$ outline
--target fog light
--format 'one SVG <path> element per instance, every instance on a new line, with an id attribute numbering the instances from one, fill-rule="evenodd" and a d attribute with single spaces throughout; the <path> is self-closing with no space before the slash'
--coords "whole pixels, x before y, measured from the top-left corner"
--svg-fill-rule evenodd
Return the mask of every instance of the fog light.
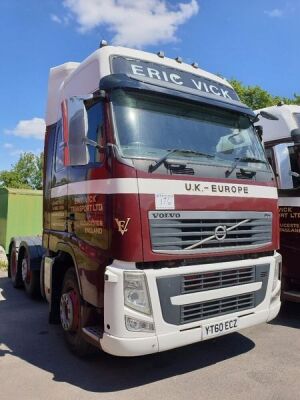
<path id="1" fill-rule="evenodd" d="M 125 323 L 127 330 L 131 331 L 140 332 L 154 332 L 154 323 L 140 320 L 127 316 L 125 316 Z"/>

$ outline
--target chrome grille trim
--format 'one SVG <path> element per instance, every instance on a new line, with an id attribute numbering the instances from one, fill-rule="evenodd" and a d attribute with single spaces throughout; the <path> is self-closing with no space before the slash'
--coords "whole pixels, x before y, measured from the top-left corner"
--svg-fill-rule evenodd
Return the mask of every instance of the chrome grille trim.
<path id="1" fill-rule="evenodd" d="M 206 253 L 213 252 L 221 252 L 233 250 L 239 250 L 256 249 L 272 243 L 272 212 L 249 212 L 183 211 L 169 212 L 149 211 L 150 232 L 152 245 L 152 250 L 159 253 L 184 254 Z M 222 240 L 218 240 L 215 234 L 216 227 L 225 227 L 226 233 L 226 237 Z"/>

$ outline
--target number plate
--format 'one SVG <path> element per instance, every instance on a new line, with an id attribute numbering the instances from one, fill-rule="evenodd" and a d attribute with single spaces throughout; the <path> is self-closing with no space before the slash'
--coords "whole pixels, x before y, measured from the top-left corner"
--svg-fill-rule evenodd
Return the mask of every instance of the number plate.
<path id="1" fill-rule="evenodd" d="M 215 323 L 207 324 L 208 325 L 203 325 L 202 330 L 202 337 L 203 339 L 220 335 L 227 333 L 231 331 L 234 331 L 238 329 L 239 322 L 238 318 L 234 318 Z"/>

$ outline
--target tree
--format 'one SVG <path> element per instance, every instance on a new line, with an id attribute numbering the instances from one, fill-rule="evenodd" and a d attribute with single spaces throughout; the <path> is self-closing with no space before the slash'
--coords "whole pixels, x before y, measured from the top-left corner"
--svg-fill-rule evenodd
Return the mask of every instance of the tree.
<path id="1" fill-rule="evenodd" d="M 0 173 L 0 186 L 3 187 L 19 188 L 36 189 L 42 189 L 42 181 L 43 159 L 43 152 L 39 156 L 29 152 L 28 153 L 24 152 L 20 157 L 17 163 L 13 165 L 11 170 L 5 170 Z"/>
<path id="2" fill-rule="evenodd" d="M 284 102 L 286 104 L 296 104 L 300 105 L 300 95 L 294 94 L 294 98 L 291 99 L 289 98 L 277 96 L 273 96 L 265 90 L 261 88 L 261 87 L 257 85 L 253 86 L 246 86 L 236 79 L 232 79 L 228 81 L 233 87 L 237 93 L 241 101 L 247 105 L 254 110 L 275 105 L 280 102 Z"/>
<path id="3" fill-rule="evenodd" d="M 285 98 L 286 97 L 281 98 L 281 102 L 282 101 L 286 104 L 291 104 L 300 105 L 300 95 L 294 94 L 294 98 L 293 99 Z"/>

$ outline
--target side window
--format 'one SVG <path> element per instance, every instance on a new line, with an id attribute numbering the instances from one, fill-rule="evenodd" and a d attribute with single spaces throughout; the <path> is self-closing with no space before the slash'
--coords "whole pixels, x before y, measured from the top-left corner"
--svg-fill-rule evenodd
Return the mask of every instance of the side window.
<path id="1" fill-rule="evenodd" d="M 293 187 L 295 188 L 299 187 L 300 179 L 299 181 L 300 171 L 300 147 L 295 145 L 296 146 L 289 146 L 288 148 L 290 159 L 291 169 L 292 175 Z"/>
<path id="2" fill-rule="evenodd" d="M 295 113 L 293 114 L 299 128 L 300 126 L 300 113 Z"/>
<path id="3" fill-rule="evenodd" d="M 96 103 L 88 104 L 86 106 L 88 118 L 88 132 L 87 134 L 88 138 L 100 145 L 104 145 L 103 140 L 104 142 L 104 136 L 103 134 L 104 130 L 103 103 L 99 99 Z M 89 145 L 88 147 L 89 155 L 89 163 L 94 163 L 101 162 L 101 155 L 97 148 L 93 146 Z"/>
<path id="4" fill-rule="evenodd" d="M 275 162 L 272 148 L 266 148 L 265 151 L 267 159 L 273 170 L 276 175 L 276 173 Z"/>
<path id="5" fill-rule="evenodd" d="M 56 135 L 55 154 L 55 170 L 56 172 L 64 168 L 64 142 L 63 137 L 62 126 L 61 121 L 59 121 L 57 127 Z"/>

